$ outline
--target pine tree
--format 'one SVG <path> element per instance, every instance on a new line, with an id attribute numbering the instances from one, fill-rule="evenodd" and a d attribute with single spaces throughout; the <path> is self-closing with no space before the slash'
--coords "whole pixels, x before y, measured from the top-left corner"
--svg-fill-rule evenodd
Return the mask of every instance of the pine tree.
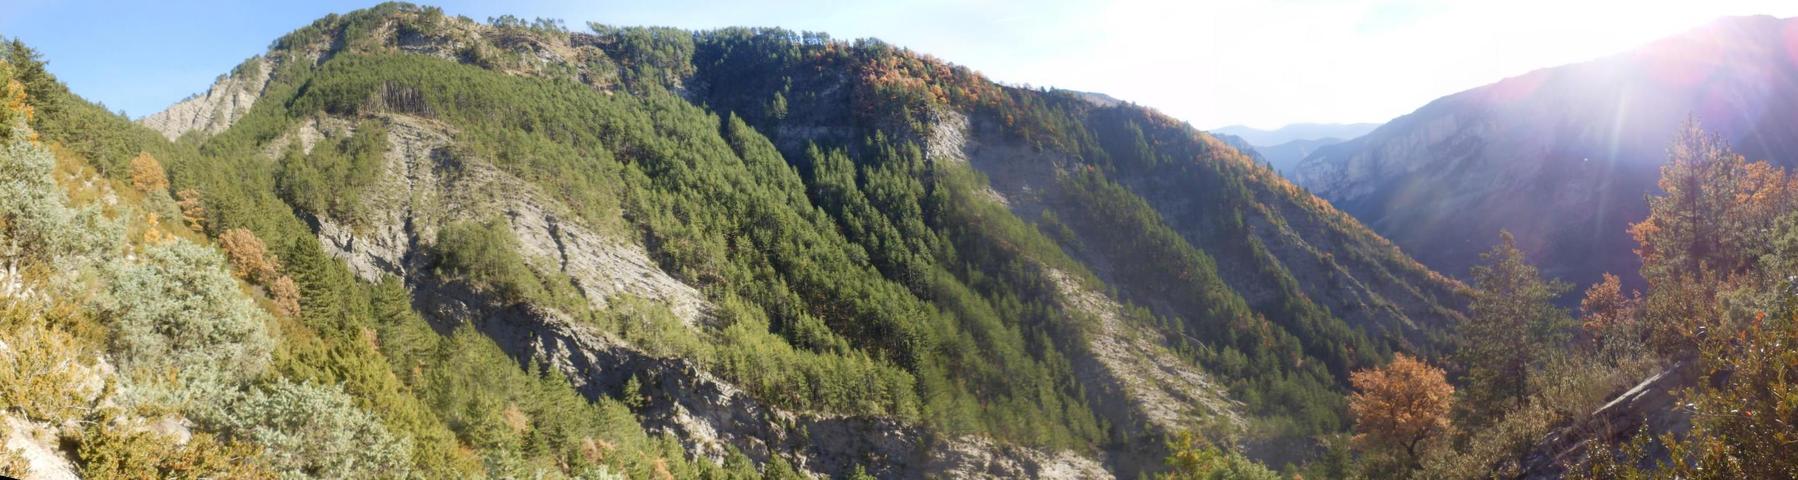
<path id="1" fill-rule="evenodd" d="M 1667 356 L 1688 355 L 1712 332 L 1741 329 L 1742 318 L 1734 318 L 1718 301 L 1720 293 L 1741 285 L 1752 268 L 1767 253 L 1772 242 L 1769 237 L 1781 215 L 1798 207 L 1798 189 L 1784 171 L 1765 162 L 1749 162 L 1731 149 L 1722 137 L 1704 130 L 1695 122 L 1689 120 L 1669 150 L 1669 161 L 1662 168 L 1659 185 L 1664 194 L 1648 197 L 1649 217 L 1629 228 L 1644 264 L 1640 272 L 1650 286 L 1641 311 L 1654 346 Z"/>
<path id="2" fill-rule="evenodd" d="M 1527 262 L 1509 231 L 1502 231 L 1500 243 L 1481 257 L 1487 264 L 1472 269 L 1476 290 L 1468 318 L 1458 329 L 1459 347 L 1456 358 L 1467 371 L 1468 396 L 1476 419 L 1488 419 L 1510 408 L 1523 405 L 1532 392 L 1531 375 L 1555 347 L 1565 341 L 1567 329 L 1571 322 L 1565 311 L 1553 305 L 1552 300 L 1571 289 L 1568 283 L 1543 279 L 1535 267 Z"/>

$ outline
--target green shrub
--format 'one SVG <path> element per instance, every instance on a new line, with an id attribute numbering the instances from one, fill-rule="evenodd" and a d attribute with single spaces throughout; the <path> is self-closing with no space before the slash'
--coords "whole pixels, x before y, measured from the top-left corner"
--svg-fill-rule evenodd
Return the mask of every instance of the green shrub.
<path id="1" fill-rule="evenodd" d="M 284 477 L 337 478 L 405 478 L 409 470 L 410 440 L 393 436 L 375 416 L 356 407 L 352 398 L 337 387 L 281 380 L 253 389 L 229 401 L 218 411 L 203 417 L 204 423 L 234 437 L 250 441 L 263 447 L 270 466 Z"/>
<path id="2" fill-rule="evenodd" d="M 183 445 L 172 437 L 135 425 L 115 419 L 90 423 L 82 433 L 75 453 L 82 478 L 93 480 L 130 480 L 151 478 L 174 479 L 200 479 L 219 478 L 242 479 L 267 479 L 274 478 L 256 447 L 240 442 L 221 442 L 208 433 L 196 433 Z"/>
<path id="3" fill-rule="evenodd" d="M 504 220 L 494 220 L 486 222 L 458 222 L 445 227 L 439 234 L 436 250 L 441 262 L 438 266 L 440 271 L 463 277 L 475 285 L 495 291 L 503 298 L 513 301 L 542 296 L 544 287 L 519 253 L 519 241 Z"/>
<path id="4" fill-rule="evenodd" d="M 268 315 L 249 300 L 225 268 L 220 252 L 178 238 L 173 242 L 145 247 L 137 261 L 119 259 L 105 266 L 106 290 L 96 303 L 102 318 L 109 321 L 115 332 L 111 348 L 126 375 L 171 376 L 178 382 L 176 397 L 205 400 L 263 371 L 268 362 L 274 342 L 267 328 Z"/>
<path id="5" fill-rule="evenodd" d="M 122 230 L 116 222 L 109 221 L 93 208 L 74 209 L 68 206 L 66 193 L 56 184 L 52 176 L 55 160 L 50 151 L 39 144 L 28 141 L 30 130 L 21 122 L 0 127 L 12 131 L 9 142 L 0 146 L 0 246 L 0 256 L 50 262 L 64 257 L 91 258 L 116 249 Z"/>

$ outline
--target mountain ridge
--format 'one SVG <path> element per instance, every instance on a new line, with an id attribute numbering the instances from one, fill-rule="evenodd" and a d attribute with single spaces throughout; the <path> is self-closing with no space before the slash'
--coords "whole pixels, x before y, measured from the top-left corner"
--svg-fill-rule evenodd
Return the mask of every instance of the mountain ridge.
<path id="1" fill-rule="evenodd" d="M 1293 170 L 1297 182 L 1359 217 L 1435 269 L 1460 275 L 1504 228 L 1513 232 L 1534 260 L 1551 267 L 1550 274 L 1582 284 L 1595 283 L 1603 272 L 1615 273 L 1633 287 L 1641 284 L 1626 227 L 1646 215 L 1643 196 L 1653 192 L 1664 149 L 1688 115 L 1729 138 L 1749 157 L 1789 163 L 1798 150 L 1785 141 L 1798 133 L 1778 120 L 1798 110 L 1798 94 L 1788 88 L 1798 77 L 1783 40 L 1798 22 L 1765 16 L 1723 18 L 1687 32 L 1592 61 L 1541 69 L 1438 99 L 1359 138 L 1319 149 Z"/>
<path id="2" fill-rule="evenodd" d="M 1145 107 L 1092 101 L 1091 95 L 999 85 L 961 67 L 875 40 L 845 41 L 776 29 L 685 30 L 596 25 L 574 33 L 554 21 L 501 17 L 482 24 L 428 7 L 392 3 L 322 19 L 284 36 L 206 91 L 134 125 L 61 91 L 48 76 L 27 78 L 45 108 L 36 123 L 61 154 L 141 193 L 152 212 L 134 231 L 156 232 L 156 218 L 180 218 L 188 235 L 239 253 L 248 244 L 276 260 L 233 261 L 247 299 L 267 298 L 279 334 L 269 376 L 222 387 L 253 392 L 291 381 L 337 388 L 357 414 L 401 439 L 381 450 L 422 476 L 688 476 L 1131 477 L 1162 471 L 1171 436 L 1192 431 L 1271 464 L 1306 464 L 1332 448 L 1325 439 L 1346 429 L 1345 377 L 1398 351 L 1438 352 L 1469 299 L 1465 285 L 1429 271 L 1363 226 L 1222 141 Z M 170 410 L 175 422 L 249 442 L 200 404 Z M 307 458 L 271 444 L 271 469 L 294 473 Z"/>
<path id="3" fill-rule="evenodd" d="M 1269 130 L 1250 127 L 1242 125 L 1233 125 L 1221 127 L 1211 130 L 1215 132 L 1237 136 L 1257 147 L 1272 147 L 1297 141 L 1333 138 L 1344 140 L 1353 139 L 1372 131 L 1382 125 L 1381 123 L 1293 123 Z"/>

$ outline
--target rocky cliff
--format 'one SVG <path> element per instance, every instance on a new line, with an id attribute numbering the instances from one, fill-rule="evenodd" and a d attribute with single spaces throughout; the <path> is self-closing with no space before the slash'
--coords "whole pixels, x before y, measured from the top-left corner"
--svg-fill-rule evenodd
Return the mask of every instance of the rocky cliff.
<path id="1" fill-rule="evenodd" d="M 161 111 L 144 118 L 139 122 L 173 140 L 189 132 L 199 132 L 203 134 L 215 134 L 224 130 L 248 112 L 262 95 L 274 68 L 273 64 L 262 57 L 255 57 L 246 61 L 229 74 L 222 76 L 205 92 L 183 100 Z"/>

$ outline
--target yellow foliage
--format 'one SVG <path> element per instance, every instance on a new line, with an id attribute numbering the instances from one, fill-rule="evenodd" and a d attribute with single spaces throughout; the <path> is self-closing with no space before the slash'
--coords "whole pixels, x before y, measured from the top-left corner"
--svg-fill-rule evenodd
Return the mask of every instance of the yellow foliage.
<path id="1" fill-rule="evenodd" d="M 0 409 L 19 412 L 33 420 L 56 422 L 80 417 L 90 399 L 100 394 L 102 383 L 82 341 L 64 330 L 51 326 L 38 311 L 42 307 L 6 300 L 0 308 L 0 360 Z"/>
<path id="2" fill-rule="evenodd" d="M 168 182 L 162 166 L 159 161 L 145 151 L 133 158 L 130 163 L 131 175 L 131 181 L 134 188 L 144 192 L 162 191 L 168 189 Z"/>
<path id="3" fill-rule="evenodd" d="M 1428 441 L 1447 432 L 1450 427 L 1449 414 L 1455 388 L 1446 382 L 1444 371 L 1401 353 L 1387 366 L 1354 372 L 1350 380 L 1356 391 L 1349 399 L 1349 409 L 1355 421 L 1355 444 L 1367 448 L 1404 454 L 1410 464 L 1415 465 L 1420 448 Z"/>
<path id="4" fill-rule="evenodd" d="M 204 223 L 206 212 L 200 194 L 195 190 L 190 188 L 181 190 L 177 194 L 177 204 L 183 217 L 184 222 L 188 229 L 197 232 L 203 232 Z"/>
<path id="5" fill-rule="evenodd" d="M 263 460 L 260 449 L 244 443 L 219 441 L 207 433 L 197 433 L 185 444 L 178 444 L 170 437 L 119 419 L 93 422 L 81 435 L 77 456 L 80 460 L 81 476 L 87 479 L 200 479 L 204 478 L 271 479 L 276 478 Z"/>
<path id="6" fill-rule="evenodd" d="M 143 236 L 143 242 L 147 245 L 156 245 L 172 241 L 174 237 L 170 234 L 162 231 L 159 221 L 159 216 L 155 213 L 149 213 L 146 217 L 146 225 Z"/>

